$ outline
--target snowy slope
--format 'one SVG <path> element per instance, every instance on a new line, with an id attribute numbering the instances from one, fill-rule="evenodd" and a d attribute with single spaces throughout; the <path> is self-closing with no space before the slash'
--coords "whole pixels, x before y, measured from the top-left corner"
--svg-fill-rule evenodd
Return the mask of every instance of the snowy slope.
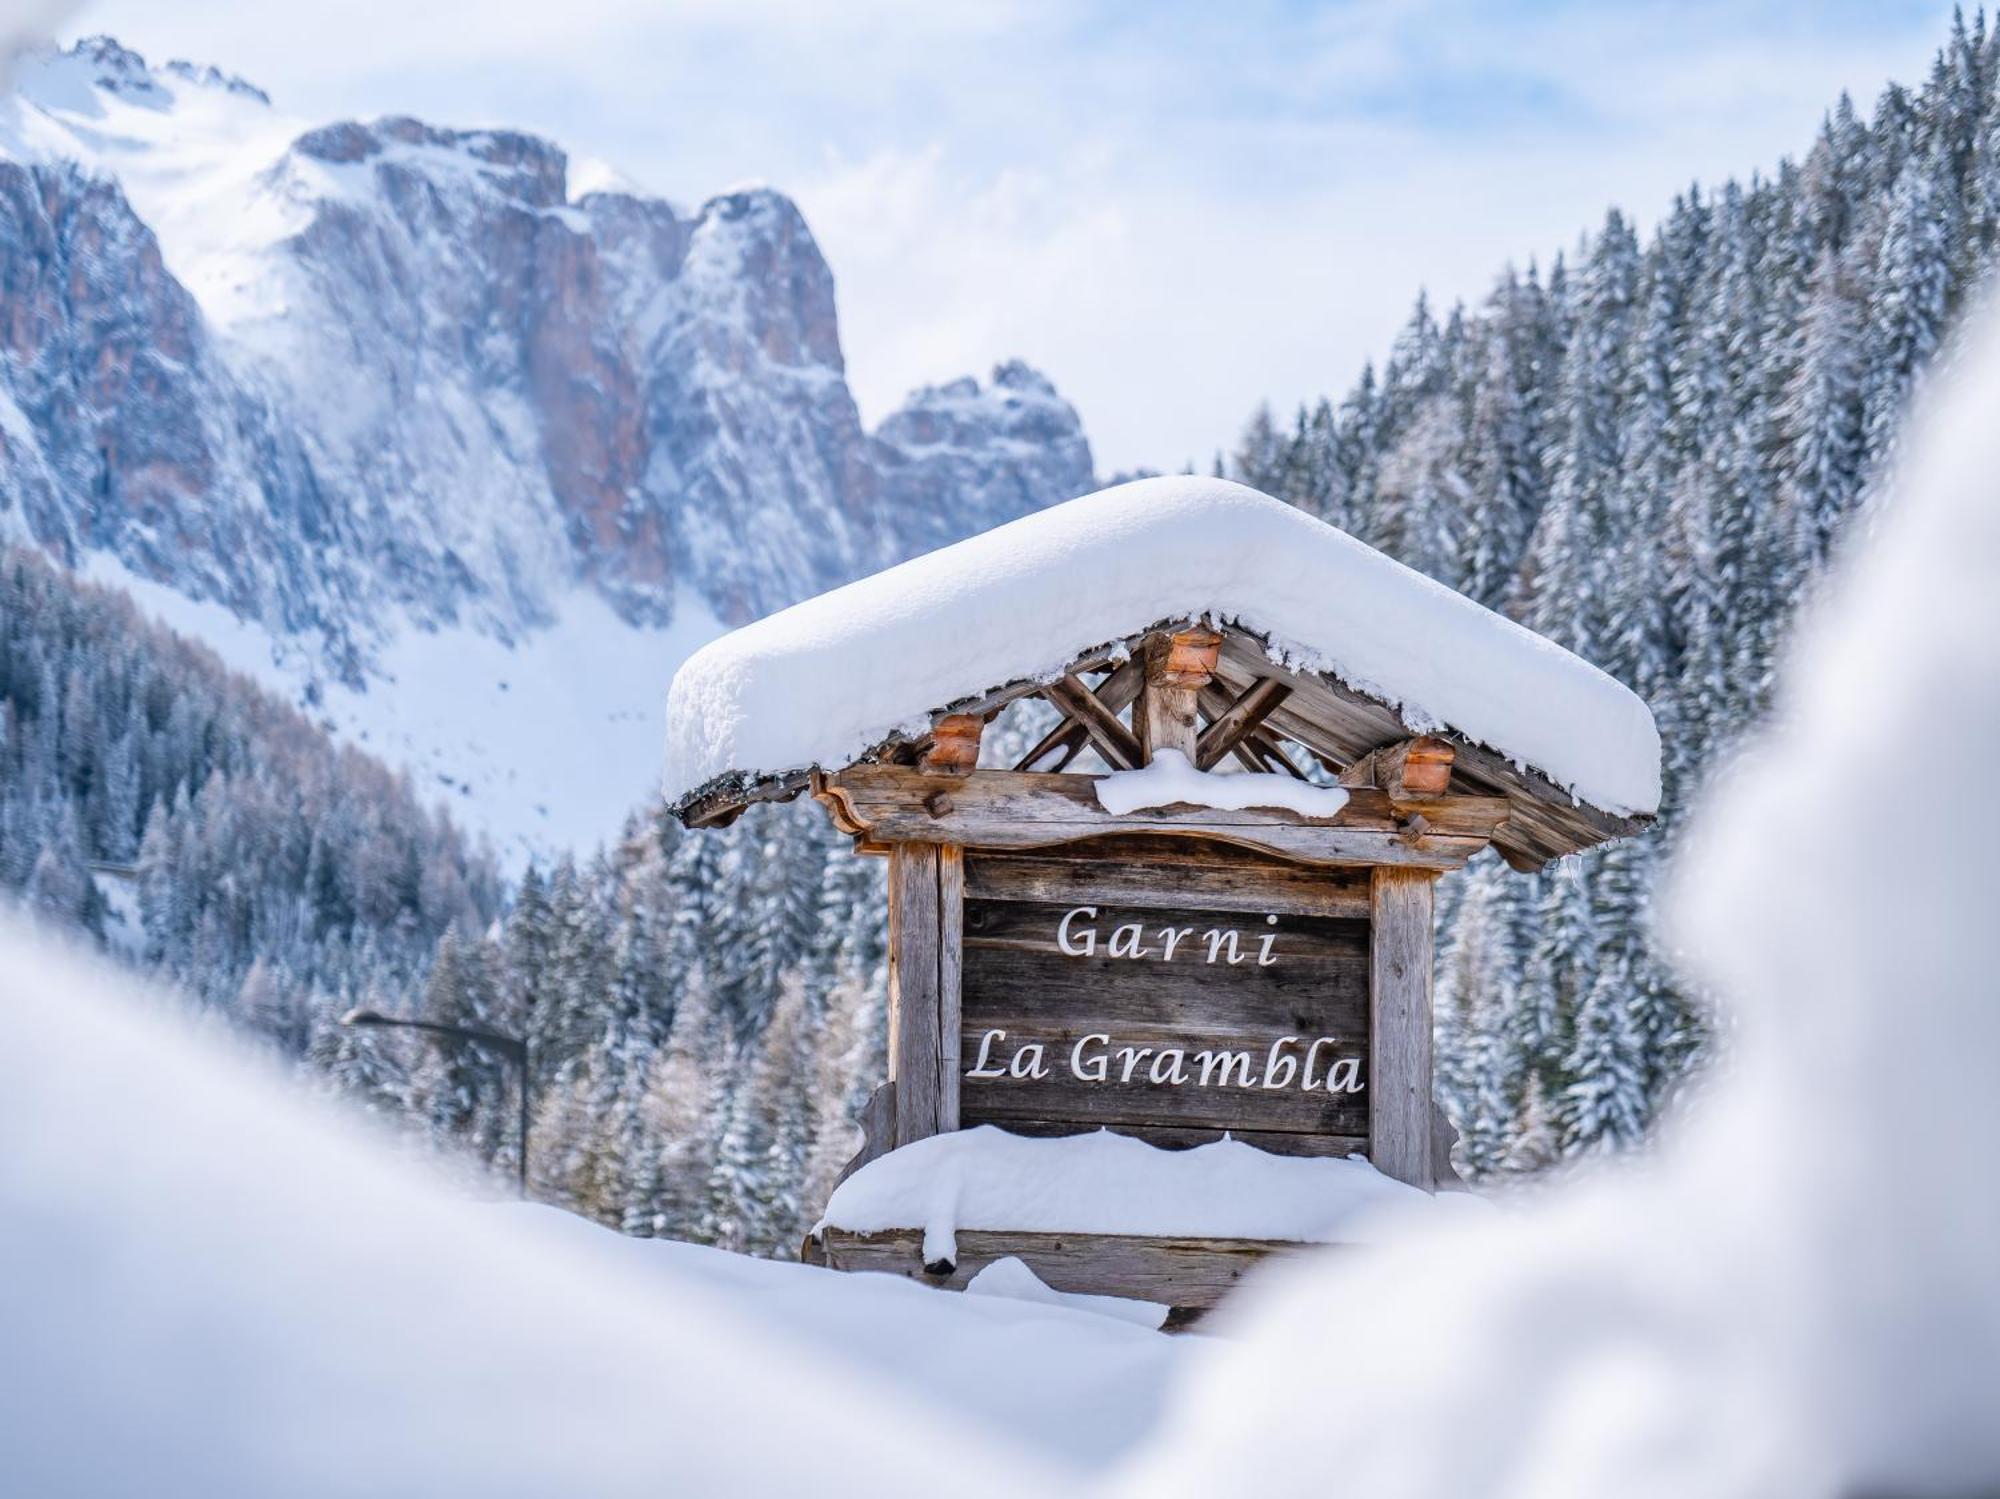
<path id="1" fill-rule="evenodd" d="M 0 111 L 0 540 L 28 541 L 104 575 L 116 567 L 252 623 L 274 639 L 289 676 L 381 695 L 423 672 L 411 632 L 514 646 L 553 630 L 563 653 L 605 652 L 583 676 L 672 670 L 671 650 L 924 548 L 1089 488 L 1091 459 L 1074 413 L 1042 378 L 1018 365 L 916 397 L 911 416 L 865 432 L 846 384 L 830 272 L 796 206 L 768 188 L 726 193 L 688 212 L 593 167 L 577 180 L 558 146 L 516 131 L 446 129 L 408 118 L 322 123 L 290 116 L 245 81 L 179 62 L 156 66 L 101 37 L 25 60 Z M 333 718 L 381 729 L 370 742 L 409 740 L 412 768 L 480 784 L 457 724 L 435 733 L 402 706 L 368 705 Z M 574 722 L 567 761 L 586 770 L 606 724 L 630 722 L 621 680 L 611 700 L 578 702 L 575 690 L 541 704 L 543 732 Z M 603 601 L 631 636 L 579 621 L 579 594 Z M 481 735 L 480 752 L 505 759 L 509 743 Z M 620 787 L 628 805 L 649 789 L 642 775 Z M 474 647 L 480 678 L 499 671 Z"/>

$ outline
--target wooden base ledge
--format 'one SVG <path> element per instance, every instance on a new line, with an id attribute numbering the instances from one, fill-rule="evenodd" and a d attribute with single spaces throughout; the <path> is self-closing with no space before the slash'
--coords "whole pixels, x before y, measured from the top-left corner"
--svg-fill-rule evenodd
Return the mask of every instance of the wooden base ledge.
<path id="1" fill-rule="evenodd" d="M 1186 1238 L 1038 1232 L 960 1230 L 956 1235 L 958 1259 L 949 1269 L 934 1274 L 922 1264 L 922 1231 L 888 1230 L 868 1235 L 829 1227 L 806 1240 L 801 1256 L 804 1261 L 840 1270 L 887 1272 L 942 1288 L 961 1290 L 987 1265 L 1009 1256 L 1021 1258 L 1046 1285 L 1063 1292 L 1113 1296 L 1166 1304 L 1171 1308 L 1168 1331 L 1188 1326 L 1222 1300 L 1251 1268 L 1269 1257 L 1334 1252 L 1342 1247 L 1271 1240 Z"/>

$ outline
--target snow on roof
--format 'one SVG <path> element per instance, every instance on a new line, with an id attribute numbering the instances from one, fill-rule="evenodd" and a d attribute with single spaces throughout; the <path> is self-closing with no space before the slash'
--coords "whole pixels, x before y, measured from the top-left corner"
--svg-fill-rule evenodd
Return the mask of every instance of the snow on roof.
<path id="1" fill-rule="evenodd" d="M 956 1232 L 975 1230 L 1258 1239 L 1297 1242 L 1373 1242 L 1405 1232 L 1417 1218 L 1468 1211 L 1475 1200 L 1458 1193 L 1436 1197 L 1384 1175 L 1366 1159 L 1276 1155 L 1229 1137 L 1184 1150 L 1168 1150 L 1105 1129 L 1064 1137 L 1027 1137 L 984 1125 L 921 1139 L 869 1161 L 836 1188 L 814 1233 L 828 1227 L 861 1233 L 921 1228 L 926 1262 L 956 1261 Z"/>
<path id="2" fill-rule="evenodd" d="M 669 795 L 686 796 L 729 778 L 752 780 L 845 765 L 897 733 L 920 735 L 935 711 L 1012 681 L 1051 680 L 1082 653 L 1164 620 L 1203 617 L 1262 636 L 1273 661 L 1324 673 L 1399 708 L 1405 723 L 1483 744 L 1603 810 L 1621 814 L 1654 812 L 1660 797 L 1660 743 L 1650 710 L 1635 694 L 1580 658 L 1296 509 L 1244 486 L 1215 478 L 1171 477 L 1132 482 L 1044 510 L 796 605 L 714 641 L 683 664 L 669 689 L 666 778 Z"/>

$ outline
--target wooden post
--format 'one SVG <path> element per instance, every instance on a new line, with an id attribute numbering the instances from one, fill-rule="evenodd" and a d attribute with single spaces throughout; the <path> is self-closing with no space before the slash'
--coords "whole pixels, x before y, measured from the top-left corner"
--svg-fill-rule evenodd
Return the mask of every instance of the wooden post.
<path id="1" fill-rule="evenodd" d="M 948 844 L 939 848 L 939 970 L 938 993 L 939 1025 L 937 1128 L 941 1134 L 960 1128 L 959 1107 L 964 888 L 964 851 L 960 845 Z"/>
<path id="2" fill-rule="evenodd" d="M 911 844 L 892 847 L 888 879 L 889 933 L 889 1073 L 896 1086 L 897 1146 L 937 1133 L 937 1059 L 939 1054 L 938 953 L 939 844 Z"/>
<path id="3" fill-rule="evenodd" d="M 1199 725 L 1197 710 L 1199 692 L 1211 679 L 1222 638 L 1212 630 L 1192 629 L 1149 637 L 1144 644 L 1145 684 L 1132 712 L 1142 763 L 1150 763 L 1157 751 L 1170 748 L 1181 751 L 1191 763 L 1196 760 Z"/>
<path id="4" fill-rule="evenodd" d="M 1434 1185 L 1432 1138 L 1433 1043 L 1431 1006 L 1434 876 L 1428 871 L 1377 865 L 1371 877 L 1370 999 L 1372 1038 L 1370 1094 L 1370 1160 L 1386 1175 L 1428 1189 Z"/>
<path id="5" fill-rule="evenodd" d="M 888 885 L 889 923 L 889 1073 L 895 1087 L 896 1146 L 958 1128 L 959 974 L 962 947 L 963 853 L 957 845 L 910 843 L 891 846 Z"/>

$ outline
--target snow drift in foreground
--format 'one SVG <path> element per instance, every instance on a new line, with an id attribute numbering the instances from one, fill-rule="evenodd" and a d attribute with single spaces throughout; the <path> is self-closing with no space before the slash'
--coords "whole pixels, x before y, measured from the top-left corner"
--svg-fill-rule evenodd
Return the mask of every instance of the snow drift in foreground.
<path id="1" fill-rule="evenodd" d="M 1080 653 L 1162 620 L 1204 616 L 1264 635 L 1273 659 L 1335 676 L 1400 708 L 1412 731 L 1450 730 L 1530 766 L 1595 806 L 1620 814 L 1656 811 L 1660 794 L 1660 742 L 1650 711 L 1632 692 L 1580 658 L 1293 507 L 1227 480 L 1178 477 L 1140 480 L 1052 507 L 789 608 L 709 644 L 684 663 L 669 689 L 666 787 L 673 798 L 730 774 L 757 775 L 845 764 L 895 731 L 921 732 L 931 712 L 969 694 L 1016 681 L 1051 679 Z"/>
<path id="2" fill-rule="evenodd" d="M 1772 728 L 1704 809 L 1675 882 L 1679 939 L 1740 1016 L 1724 1073 L 1649 1168 L 1603 1169 L 1554 1195 L 1539 1214 L 1457 1232 L 1335 1273 L 1305 1268 L 1238 1311 L 1239 1345 L 1187 1391 L 1165 1441 L 1129 1479 L 1134 1496 L 1284 1491 L 1337 1474 L 1342 1491 L 1386 1499 L 1408 1496 L 1723 1496 L 1996 1493 L 2000 1479 L 2000 1184 L 1990 1154 L 2000 1130 L 2000 1015 L 1991 960 L 1992 850 L 2000 841 L 2000 813 L 1986 797 L 1954 798 L 1947 813 L 1881 791 L 1908 780 L 1916 728 L 1927 784 L 1981 785 L 1986 749 L 2000 738 L 2000 508 L 1993 501 L 2000 464 L 2000 322 L 1988 322 L 1957 383 L 1912 435 L 1912 460 L 1880 519 L 1801 635 Z"/>
<path id="3" fill-rule="evenodd" d="M 390 1156 L 370 1133 L 137 991 L 108 969 L 54 948 L 0 917 L 0 1494 L 379 1495 L 1063 1493 L 1078 1464 L 1103 1461 L 1145 1433 L 1169 1366 L 1202 1350 L 1100 1315 L 989 1297 L 954 1297 L 893 1278 L 854 1276 L 619 1236 L 549 1211 L 474 1204 Z"/>
<path id="4" fill-rule="evenodd" d="M 1230 1138 L 1183 1150 L 1167 1150 L 1105 1129 L 1057 1138 L 1024 1137 L 987 1125 L 916 1141 L 874 1159 L 836 1187 L 819 1225 L 863 1233 L 922 1228 L 926 1263 L 956 1262 L 955 1232 L 961 1229 L 1260 1239 L 1299 1242 L 1375 1242 L 1437 1213 L 1460 1211 L 1474 1200 L 1455 1193 L 1439 1198 L 1383 1175 L 1366 1159 L 1280 1156 Z"/>

